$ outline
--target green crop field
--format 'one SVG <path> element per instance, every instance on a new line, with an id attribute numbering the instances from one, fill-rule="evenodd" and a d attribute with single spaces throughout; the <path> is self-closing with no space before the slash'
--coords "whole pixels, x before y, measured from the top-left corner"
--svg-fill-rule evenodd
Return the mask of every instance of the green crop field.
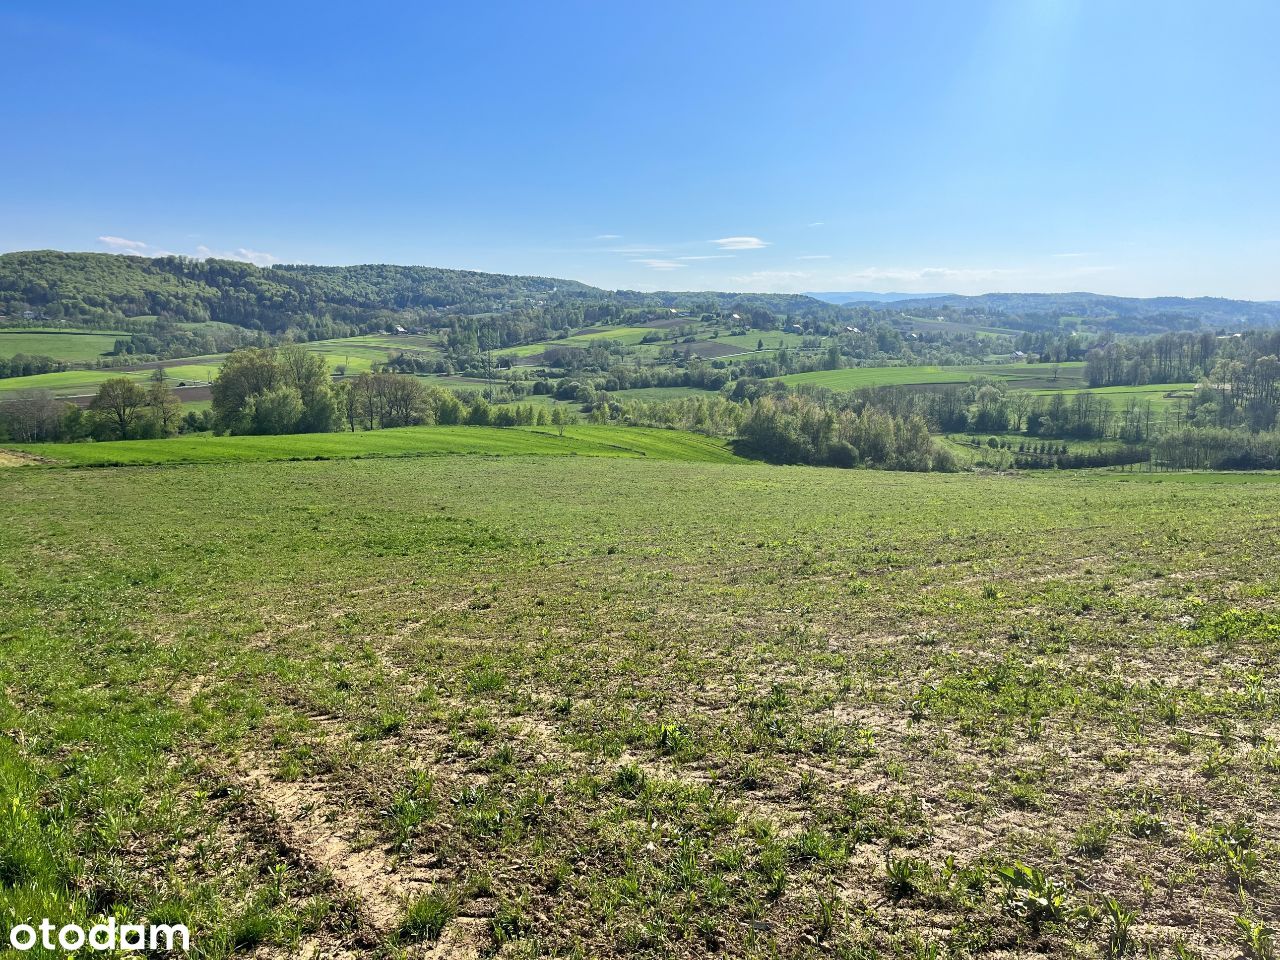
<path id="1" fill-rule="evenodd" d="M 146 385 L 155 373 L 152 369 L 133 370 L 105 368 L 88 370 L 73 370 L 22 377 L 0 379 L 0 394 L 36 389 L 47 390 L 64 397 L 89 396 L 95 393 L 104 381 L 122 376 Z M 164 363 L 167 378 L 172 386 L 182 381 L 189 383 L 207 383 L 216 377 L 221 357 L 192 359 Z M 206 362 L 196 363 L 196 359 L 205 359 Z"/>
<path id="2" fill-rule="evenodd" d="M 1280 844 L 1280 477 L 1265 475 L 919 475 L 637 457 L 459 456 L 401 459 L 179 464 L 85 470 L 22 467 L 0 471 L 0 894 L 8 916 L 72 920 L 106 912 L 192 925 L 194 955 L 605 957 L 1106 957 L 1121 929 L 1132 956 L 1237 958 L 1276 913 Z M 618 438 L 581 429 L 565 437 L 497 430 L 512 442 L 610 444 Z M 628 444 L 685 443 L 682 435 L 642 432 Z"/>
<path id="3" fill-rule="evenodd" d="M 215 379 L 219 371 L 220 363 L 220 357 L 218 361 L 206 363 L 186 363 L 166 364 L 164 368 L 166 377 L 171 383 L 182 382 L 193 383 L 197 382 L 208 383 Z M 141 371 L 145 379 L 151 379 L 154 371 Z"/>
<path id="4" fill-rule="evenodd" d="M 722 441 L 683 432 L 653 429 L 583 426 L 568 426 L 562 435 L 553 427 L 516 427 L 435 426 L 398 428 L 367 432 L 260 436 L 186 436 L 169 439 L 82 443 L 9 444 L 7 448 L 53 464 L 87 466 L 287 460 L 440 455 L 494 455 L 644 457 L 724 463 L 736 459 Z"/>
<path id="5" fill-rule="evenodd" d="M 0 329 L 0 358 L 8 358 L 18 354 L 50 357 L 56 360 L 68 362 L 84 362 L 98 359 L 111 351 L 119 338 L 128 338 L 130 334 L 118 334 L 111 332 L 89 332 L 46 329 L 5 329 Z"/>
<path id="6" fill-rule="evenodd" d="M 1022 331 L 1003 327 L 976 325 L 955 321 L 940 320 L 909 316 L 902 318 L 909 323 L 912 329 L 923 331 L 943 332 L 953 334 L 965 334 L 995 336 L 1004 336 L 1016 338 Z"/>
<path id="7" fill-rule="evenodd" d="M 547 350 L 562 347 L 586 348 L 596 341 L 612 340 L 631 346 L 639 345 L 643 337 L 653 332 L 651 328 L 641 327 L 616 326 L 592 329 L 564 338 L 533 343 L 496 351 L 496 355 L 517 358 L 538 358 Z"/>
<path id="8" fill-rule="evenodd" d="M 311 342 L 304 344 L 308 350 L 325 356 L 331 369 L 342 365 L 350 375 L 371 370 L 374 365 L 384 363 L 393 355 L 400 352 L 416 355 L 434 355 L 439 353 L 438 343 L 432 337 L 420 336 L 365 335 L 347 338 Z"/>
<path id="9" fill-rule="evenodd" d="M 61 396 L 73 396 L 93 394 L 104 381 L 113 377 L 126 376 L 144 381 L 147 375 L 140 372 L 130 373 L 118 370 L 105 369 L 73 370 L 22 377 L 0 379 L 0 394 L 25 390 L 49 390 Z"/>
<path id="10" fill-rule="evenodd" d="M 932 384 L 967 383 L 973 375 L 967 367 L 902 366 L 898 367 L 872 367 L 817 371 L 789 375 L 777 378 L 789 385 L 812 385 L 842 391 L 882 386 Z"/>
<path id="11" fill-rule="evenodd" d="M 871 387 L 946 384 L 963 384 L 976 377 L 986 377 L 1004 381 L 1012 388 L 1039 388 L 1052 393 L 1060 383 L 1062 389 L 1083 389 L 1083 362 L 1033 364 L 1019 363 L 975 365 L 949 367 L 929 366 L 863 367 L 816 371 L 783 376 L 777 379 L 790 385 L 806 384 L 841 391 L 855 390 Z M 1053 379 L 1057 367 L 1057 381 Z"/>
<path id="12" fill-rule="evenodd" d="M 1123 407 L 1131 398 L 1141 403 L 1151 402 L 1155 407 L 1164 408 L 1185 399 L 1193 393 L 1197 385 L 1193 383 L 1153 384 L 1138 386 L 1120 386 L 1092 388 L 1087 391 L 1108 400 L 1113 407 Z M 1054 393 L 1061 393 L 1068 397 L 1084 391 L 1080 389 L 1052 390 L 1052 389 L 1034 391 L 1041 395 L 1050 395 Z"/>
<path id="13" fill-rule="evenodd" d="M 795 350 L 800 348 L 805 339 L 803 335 L 789 332 L 767 331 L 769 332 L 750 331 L 743 334 L 727 334 L 714 338 L 707 338 L 706 342 L 733 347 L 740 353 L 748 353 L 755 352 L 759 343 L 763 341 L 764 345 L 763 349 L 770 352 L 785 348 Z"/>
<path id="14" fill-rule="evenodd" d="M 634 400 L 652 403 L 698 396 L 707 397 L 718 396 L 717 392 L 691 387 L 678 387 L 655 387 L 630 389 L 613 392 L 610 396 L 620 401 L 630 401 Z"/>

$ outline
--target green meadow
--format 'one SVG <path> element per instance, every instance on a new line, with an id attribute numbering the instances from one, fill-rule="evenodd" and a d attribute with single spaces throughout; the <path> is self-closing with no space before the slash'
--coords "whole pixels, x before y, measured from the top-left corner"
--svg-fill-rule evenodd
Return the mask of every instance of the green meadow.
<path id="1" fill-rule="evenodd" d="M 562 434 L 550 427 L 429 426 L 397 428 L 365 432 L 259 436 L 222 436 L 197 435 L 155 440 L 137 440 L 89 443 L 8 444 L 6 448 L 52 465 L 105 466 L 184 463 L 459 455 L 518 456 L 566 456 L 648 458 L 723 463 L 736 459 L 724 442 L 688 433 L 656 429 L 582 426 L 567 426 Z"/>
<path id="2" fill-rule="evenodd" d="M 102 368 L 73 370 L 22 377 L 0 379 L 0 395 L 26 390 L 49 390 L 62 397 L 89 396 L 97 392 L 102 383 L 112 378 L 123 377 L 145 384 L 152 379 L 153 369 Z M 208 358 L 206 362 L 179 361 L 165 364 L 166 377 L 172 386 L 184 381 L 189 384 L 210 382 L 216 377 L 221 358 Z"/>
<path id="3" fill-rule="evenodd" d="M 438 343 L 433 337 L 408 335 L 397 336 L 374 334 L 331 340 L 314 341 L 305 344 L 307 350 L 325 355 L 331 370 L 340 366 L 349 374 L 357 374 L 371 370 L 375 365 L 384 363 L 394 354 L 402 352 L 414 355 L 435 355 L 439 353 Z"/>
<path id="4" fill-rule="evenodd" d="M 935 366 L 904 366 L 900 367 L 871 367 L 816 371 L 787 375 L 777 379 L 791 386 L 804 385 L 822 387 L 839 391 L 847 391 L 872 387 L 928 384 L 967 383 L 972 375 L 964 367 L 946 368 Z"/>
<path id="5" fill-rule="evenodd" d="M 1142 403 L 1150 402 L 1155 408 L 1165 408 L 1185 399 L 1195 391 L 1197 384 L 1189 382 L 1183 383 L 1153 384 L 1138 386 L 1122 386 L 1091 388 L 1088 392 L 1108 400 L 1113 407 L 1122 407 L 1132 400 Z M 1059 392 L 1068 397 L 1085 391 L 1078 389 L 1034 391 L 1039 395 L 1051 395 Z"/>
<path id="6" fill-rule="evenodd" d="M 574 347 L 583 348 L 591 346 L 593 342 L 605 340 L 615 341 L 631 346 L 639 345 L 643 337 L 653 332 L 652 328 L 630 326 L 600 327 L 584 331 L 568 337 L 522 345 L 497 351 L 495 355 L 519 358 L 530 358 L 539 357 L 547 350 L 559 347 Z"/>
<path id="7" fill-rule="evenodd" d="M 976 377 L 985 377 L 1006 382 L 1010 388 L 1034 388 L 1044 393 L 1083 389 L 1084 362 L 1068 362 L 1060 364 L 1042 363 L 1005 363 L 942 367 L 928 365 L 873 367 L 853 367 L 835 370 L 824 370 L 788 375 L 776 378 L 789 385 L 812 385 L 839 391 L 848 391 L 874 387 L 950 384 L 964 384 Z"/>
<path id="8" fill-rule="evenodd" d="M 128 338 L 130 334 L 119 334 L 112 332 L 99 332 L 69 331 L 53 329 L 18 329 L 0 328 L 0 358 L 8 358 L 20 353 L 30 356 L 47 356 L 59 361 L 72 362 L 82 362 L 95 360 L 109 353 L 119 338 Z"/>

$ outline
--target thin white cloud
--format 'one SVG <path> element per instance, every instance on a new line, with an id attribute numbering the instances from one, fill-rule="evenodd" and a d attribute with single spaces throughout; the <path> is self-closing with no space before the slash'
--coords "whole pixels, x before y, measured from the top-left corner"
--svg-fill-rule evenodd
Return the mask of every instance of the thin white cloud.
<path id="1" fill-rule="evenodd" d="M 685 264 L 674 260 L 652 259 L 637 259 L 630 262 L 641 264 L 655 270 L 668 271 L 683 268 Z"/>
<path id="2" fill-rule="evenodd" d="M 1084 258 L 1094 256 L 1096 255 L 1090 252 L 1067 252 L 1063 253 L 1058 253 L 1051 255 L 1056 258 Z"/>
<path id="3" fill-rule="evenodd" d="M 614 234 L 598 234 L 593 239 L 597 241 L 617 240 L 622 239 L 622 235 Z"/>
<path id="4" fill-rule="evenodd" d="M 281 258 L 269 253 L 245 247 L 240 247 L 230 251 L 216 251 L 202 244 L 197 246 L 192 256 L 196 259 L 205 259 L 214 258 L 252 263 L 258 266 L 266 266 L 281 262 Z M 172 251 L 140 241 L 109 235 L 97 237 L 99 242 L 110 248 L 114 252 L 152 258 L 181 255 Z"/>
<path id="5" fill-rule="evenodd" d="M 872 267 L 844 274 L 837 279 L 848 282 L 876 284 L 885 282 L 903 284 L 926 282 L 978 283 L 1016 276 L 1025 271 L 1003 268 L 961 268 L 939 267 L 911 268 L 884 268 Z"/>
<path id="6" fill-rule="evenodd" d="M 606 252 L 622 254 L 636 255 L 648 253 L 660 253 L 664 251 L 664 248 L 655 246 L 631 245 L 626 246 L 606 248 Z"/>
<path id="7" fill-rule="evenodd" d="M 235 253 L 237 257 L 260 266 L 267 266 L 272 264 L 281 262 L 280 258 L 268 252 L 257 251 L 243 247 L 237 249 Z"/>
<path id="8" fill-rule="evenodd" d="M 1114 267 L 1099 265 L 1067 266 L 1058 269 L 1046 270 L 1028 267 L 958 267 L 940 266 L 918 267 L 869 267 L 852 270 L 824 270 L 807 289 L 847 289 L 898 290 L 917 293 L 943 292 L 965 294 L 1020 290 L 1077 289 L 1080 282 L 1113 271 Z M 780 288 L 777 292 L 791 292 Z"/>
<path id="9" fill-rule="evenodd" d="M 115 236 L 106 235 L 97 237 L 98 241 L 114 250 L 140 252 L 148 248 L 148 243 Z"/>
<path id="10" fill-rule="evenodd" d="M 819 227 L 825 225 L 825 221 L 817 221 L 811 222 L 806 226 L 811 227 Z"/>
<path id="11" fill-rule="evenodd" d="M 818 255 L 802 255 L 795 258 L 796 260 L 805 261 L 822 260 L 831 259 L 831 255 L 820 254 Z"/>
<path id="12" fill-rule="evenodd" d="M 201 259 L 220 259 L 252 263 L 258 266 L 268 266 L 272 264 L 281 262 L 279 258 L 272 254 L 241 247 L 231 251 L 215 251 L 204 245 L 199 245 L 196 249 L 196 258 Z"/>
<path id="13" fill-rule="evenodd" d="M 740 276 L 734 276 L 727 279 L 743 292 L 797 292 L 807 287 L 812 289 L 809 283 L 814 275 L 807 271 L 763 270 Z"/>
<path id="14" fill-rule="evenodd" d="M 736 236 L 723 238 L 711 241 L 724 250 L 742 250 L 761 249 L 769 245 L 767 242 L 757 237 L 745 236 Z"/>
<path id="15" fill-rule="evenodd" d="M 733 259 L 735 255 L 729 254 L 718 254 L 716 255 L 682 256 L 674 258 L 681 261 L 701 261 L 725 259 Z"/>

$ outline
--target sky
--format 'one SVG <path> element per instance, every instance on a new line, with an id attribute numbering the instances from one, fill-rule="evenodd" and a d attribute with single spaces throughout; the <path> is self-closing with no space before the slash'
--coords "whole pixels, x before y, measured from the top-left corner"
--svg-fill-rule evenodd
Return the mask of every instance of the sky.
<path id="1" fill-rule="evenodd" d="M 608 288 L 759 291 L 1055 292 L 1280 299 L 1280 7 L 1274 0 L 900 0 L 467 3 L 159 3 L 8 0 L 1 6 L 0 250 L 51 248 L 333 264 L 391 262 L 572 278 Z"/>

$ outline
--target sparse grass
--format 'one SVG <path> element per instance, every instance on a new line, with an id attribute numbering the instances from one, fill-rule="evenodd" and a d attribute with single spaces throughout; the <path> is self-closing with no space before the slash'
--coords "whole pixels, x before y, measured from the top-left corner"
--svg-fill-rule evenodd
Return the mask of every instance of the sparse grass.
<path id="1" fill-rule="evenodd" d="M 112 910 L 191 923 L 200 957 L 284 953 L 300 943 L 382 954 L 438 940 L 456 922 L 500 955 L 950 957 L 987 955 L 1269 957 L 1274 951 L 1280 649 L 1280 479 L 1269 476 L 926 476 L 638 457 L 458 457 L 158 465 L 135 469 L 0 471 L 0 908 L 9 917 L 87 918 Z M 564 439 L 601 445 L 647 432 L 582 430 Z M 655 432 L 652 442 L 678 453 L 683 435 Z"/>

